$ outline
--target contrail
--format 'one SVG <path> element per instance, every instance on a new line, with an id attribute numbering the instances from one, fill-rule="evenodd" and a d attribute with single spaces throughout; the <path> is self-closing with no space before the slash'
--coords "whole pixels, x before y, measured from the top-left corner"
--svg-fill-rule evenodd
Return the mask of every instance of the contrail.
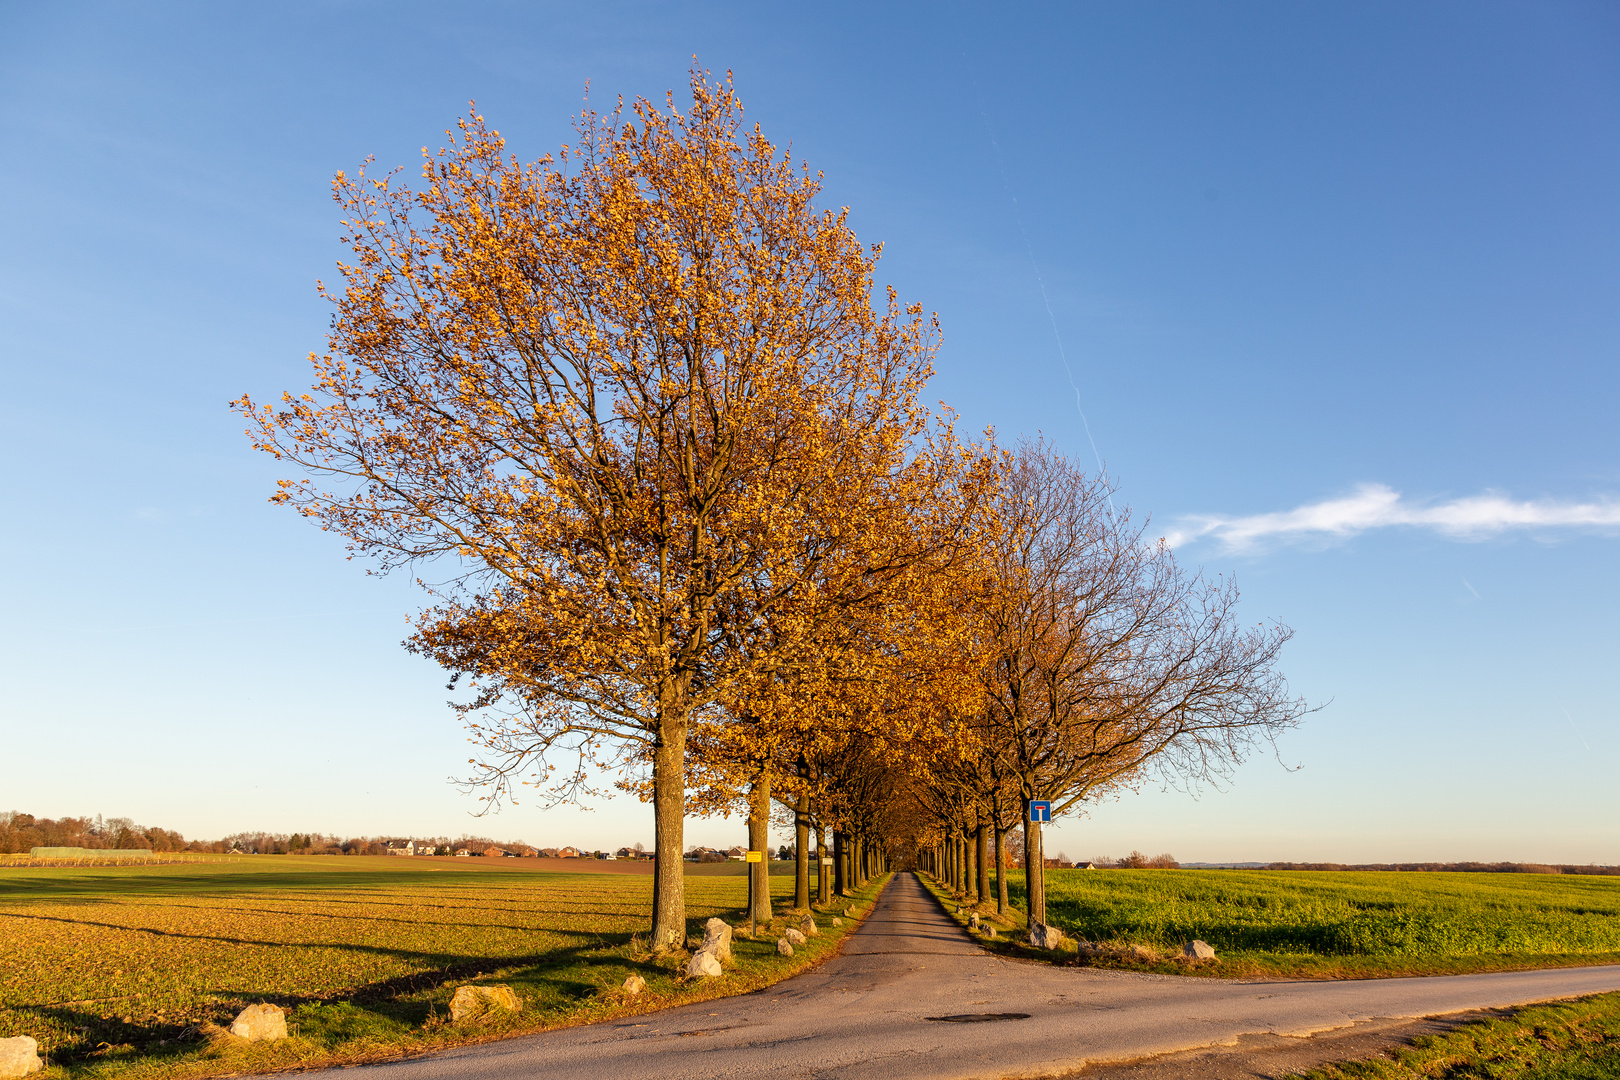
<path id="1" fill-rule="evenodd" d="M 1561 707 L 1561 711 L 1563 711 L 1573 731 L 1581 742 L 1584 748 L 1590 753 L 1591 749 L 1573 722 L 1572 716 L 1568 713 L 1567 708 Z"/>
<path id="2" fill-rule="evenodd" d="M 1015 219 L 1035 276 L 1067 380 L 1073 392 L 1077 411 L 1101 475 L 1104 468 L 1097 445 L 1089 427 L 1089 421 L 1083 408 L 1081 395 L 1066 355 L 1066 351 L 1039 265 L 1021 215 L 1021 207 L 1007 175 L 993 127 L 988 117 L 983 95 L 964 49 L 961 54 L 973 85 L 981 119 L 991 145 L 1002 185 L 1013 206 Z M 1113 506 L 1110 494 L 1108 501 L 1111 511 Z"/>

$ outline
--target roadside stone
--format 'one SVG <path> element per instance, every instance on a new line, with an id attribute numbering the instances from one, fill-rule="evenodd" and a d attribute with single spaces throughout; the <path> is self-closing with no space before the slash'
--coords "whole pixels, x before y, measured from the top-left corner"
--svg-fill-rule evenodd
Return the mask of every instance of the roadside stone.
<path id="1" fill-rule="evenodd" d="M 787 928 L 783 935 L 783 939 L 796 946 L 805 944 L 807 939 L 804 934 L 794 928 Z"/>
<path id="2" fill-rule="evenodd" d="M 645 990 L 647 985 L 645 979 L 637 974 L 632 974 L 626 979 L 621 988 L 624 993 L 630 996 L 637 996 Z"/>
<path id="3" fill-rule="evenodd" d="M 717 917 L 708 920 L 705 924 L 705 936 L 699 951 L 712 953 L 721 964 L 730 962 L 732 958 L 732 927 Z"/>
<path id="4" fill-rule="evenodd" d="M 0 1039 L 0 1079 L 13 1080 L 42 1070 L 44 1065 L 37 1052 L 38 1044 L 34 1038 L 27 1036 L 18 1036 L 9 1038 Z"/>
<path id="5" fill-rule="evenodd" d="M 699 950 L 692 957 L 688 964 L 686 972 L 688 978 L 705 977 L 716 977 L 725 973 L 716 954 L 706 950 Z"/>
<path id="6" fill-rule="evenodd" d="M 259 1041 L 274 1041 L 287 1038 L 285 1015 L 278 1006 L 261 1003 L 244 1008 L 231 1023 L 229 1030 L 232 1035 L 250 1042 Z"/>
<path id="7" fill-rule="evenodd" d="M 834 927 L 840 927 L 844 924 L 842 918 L 835 916 L 831 918 L 831 925 Z"/>
<path id="8" fill-rule="evenodd" d="M 997 936 L 997 932 L 995 926 L 987 924 L 981 924 L 980 928 L 984 936 L 988 939 L 993 939 Z"/>
<path id="9" fill-rule="evenodd" d="M 1187 958 L 1197 960 L 1212 959 L 1216 957 L 1215 950 L 1204 941 L 1195 939 L 1186 943 L 1182 952 Z"/>
<path id="10" fill-rule="evenodd" d="M 807 937 L 819 936 L 819 929 L 816 924 L 812 915 L 807 913 L 800 920 L 798 927 L 799 931 Z"/>
<path id="11" fill-rule="evenodd" d="M 794 954 L 794 948 L 785 937 L 778 940 L 776 945 L 777 951 L 781 956 L 790 957 Z"/>
<path id="12" fill-rule="evenodd" d="M 980 926 L 980 917 L 977 912 L 970 914 L 968 927 L 973 930 L 977 930 Z"/>
<path id="13" fill-rule="evenodd" d="M 1038 922 L 1031 922 L 1029 933 L 1029 943 L 1038 949 L 1056 950 L 1061 947 L 1065 939 L 1064 933 L 1057 927 Z"/>
<path id="14" fill-rule="evenodd" d="M 453 1022 L 480 1017 L 497 1010 L 516 1012 L 521 1010 L 522 1002 L 509 987 L 503 984 L 492 986 L 480 986 L 464 985 L 458 988 L 452 998 L 450 1005 L 451 1018 Z"/>

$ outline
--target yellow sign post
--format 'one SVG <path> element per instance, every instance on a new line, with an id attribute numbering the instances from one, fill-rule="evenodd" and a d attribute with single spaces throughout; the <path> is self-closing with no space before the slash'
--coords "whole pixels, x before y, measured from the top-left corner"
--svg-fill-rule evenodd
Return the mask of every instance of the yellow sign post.
<path id="1" fill-rule="evenodd" d="M 747 852 L 746 859 L 747 863 L 758 863 L 763 861 L 763 851 L 751 850 Z"/>

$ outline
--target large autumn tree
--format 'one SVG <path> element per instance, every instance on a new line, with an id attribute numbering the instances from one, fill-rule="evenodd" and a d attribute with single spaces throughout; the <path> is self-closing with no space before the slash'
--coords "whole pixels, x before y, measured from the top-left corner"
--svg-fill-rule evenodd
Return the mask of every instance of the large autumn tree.
<path id="1" fill-rule="evenodd" d="M 873 310 L 873 273 L 880 249 L 859 244 L 843 213 L 816 209 L 820 178 L 793 164 L 743 116 L 731 84 L 693 70 L 690 108 L 639 101 L 626 111 L 580 117 L 577 144 L 523 165 L 476 113 L 461 123 L 448 148 L 426 158 L 419 188 L 363 172 L 335 180 L 354 260 L 342 265 L 328 352 L 313 356 L 314 388 L 270 406 L 239 399 L 256 445 L 302 471 L 274 494 L 387 569 L 428 562 L 439 580 L 410 645 L 469 678 L 478 775 L 497 801 L 522 781 L 548 787 L 577 778 L 578 760 L 647 764 L 657 839 L 653 946 L 678 947 L 685 938 L 682 850 L 688 733 L 736 714 L 740 688 L 759 685 L 793 657 L 834 577 L 861 579 L 867 571 L 848 539 L 870 535 L 903 496 L 909 473 L 938 474 L 918 440 L 933 423 L 916 396 L 930 372 L 937 329 L 915 306 Z M 584 755 L 554 777 L 559 748 Z"/>

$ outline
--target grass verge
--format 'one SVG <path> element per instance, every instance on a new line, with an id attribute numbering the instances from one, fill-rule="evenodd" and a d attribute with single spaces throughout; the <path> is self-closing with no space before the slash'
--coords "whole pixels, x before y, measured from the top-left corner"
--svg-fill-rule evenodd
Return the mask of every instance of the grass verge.
<path id="1" fill-rule="evenodd" d="M 775 953 L 776 931 L 734 941 L 734 963 L 722 978 L 684 980 L 684 956 L 653 957 L 643 943 L 652 905 L 650 876 L 458 871 L 454 865 L 422 867 L 403 860 L 283 858 L 156 867 L 18 869 L 0 876 L 0 936 L 8 941 L 7 965 L 0 969 L 0 1036 L 32 1034 L 51 1064 L 42 1080 L 75 1078 L 200 1077 L 360 1063 L 601 1020 L 753 991 L 825 960 L 869 909 L 882 880 L 817 915 L 821 933 L 786 958 Z M 689 929 L 695 943 L 705 919 L 718 915 L 737 925 L 747 893 L 744 878 L 698 874 L 687 879 Z M 524 1001 L 524 1010 L 474 1023 L 448 1021 L 448 1002 L 458 985 L 509 985 Z M 264 1000 L 288 1010 L 289 1039 L 248 1045 L 222 1031 L 240 1007 Z M 771 878 L 779 912 L 791 899 L 792 878 Z M 646 979 L 646 992 L 630 999 L 618 988 L 631 973 Z M 829 916 L 853 914 L 835 929 Z"/>
<path id="2" fill-rule="evenodd" d="M 1392 1050 L 1390 1058 L 1340 1063 L 1296 1074 L 1310 1080 L 1449 1080 L 1453 1078 L 1490 1078 L 1496 1080 L 1609 1080 L 1620 1075 L 1620 994 L 1611 993 L 1570 1001 L 1526 1007 L 1505 1016 L 1470 1023 L 1446 1034 L 1418 1037 L 1411 1048 Z"/>
<path id="3" fill-rule="evenodd" d="M 1047 878 L 1048 918 L 1075 940 L 1056 953 L 1033 949 L 1013 935 L 980 940 L 991 951 L 1059 963 L 1228 978 L 1268 977 L 1330 979 L 1435 975 L 1620 963 L 1620 879 L 1553 875 L 1362 872 L 1175 870 L 1050 871 Z M 1218 962 L 1189 963 L 1180 956 L 1183 943 L 1196 937 L 1217 949 Z M 953 914 L 961 900 L 924 875 L 924 882 L 964 927 L 971 911 Z M 1015 905 L 1024 899 L 1022 874 L 1008 874 Z M 1016 907 L 1006 929 L 1022 929 L 1026 915 Z M 992 914 L 993 903 L 972 910 Z"/>

